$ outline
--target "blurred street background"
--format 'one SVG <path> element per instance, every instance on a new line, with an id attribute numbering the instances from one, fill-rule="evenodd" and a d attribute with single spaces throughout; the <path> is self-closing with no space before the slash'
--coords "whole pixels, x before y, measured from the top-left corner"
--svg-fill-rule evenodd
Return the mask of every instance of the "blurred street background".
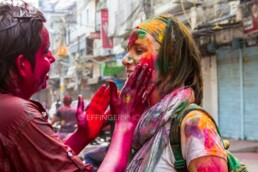
<path id="1" fill-rule="evenodd" d="M 50 121 L 56 111 L 57 105 L 62 104 L 62 99 L 65 94 L 70 94 L 75 102 L 79 94 L 83 95 L 87 104 L 92 96 L 101 85 L 110 79 L 114 80 L 120 90 L 127 77 L 121 62 L 123 57 L 126 53 L 127 40 L 131 31 L 142 21 L 155 16 L 168 13 L 172 14 L 189 27 L 201 52 L 204 83 L 204 92 L 203 105 L 219 125 L 223 137 L 232 139 L 231 150 L 242 160 L 248 164 L 252 172 L 258 172 L 258 158 L 257 153 L 258 127 L 258 23 L 258 0 L 27 0 L 46 14 L 47 20 L 46 24 L 51 36 L 51 48 L 57 60 L 51 69 L 48 87 L 32 97 L 43 104 L 49 113 Z M 106 132 L 110 135 L 104 136 L 104 142 L 101 137 L 94 143 L 88 146 L 95 147 L 106 143 L 111 134 Z M 75 108 L 77 103 L 73 102 Z"/>
<path id="2" fill-rule="evenodd" d="M 258 142 L 254 141 L 238 140 L 229 140 L 231 144 L 230 148 L 229 149 L 239 160 L 245 164 L 250 172 L 257 172 L 258 170 Z"/>

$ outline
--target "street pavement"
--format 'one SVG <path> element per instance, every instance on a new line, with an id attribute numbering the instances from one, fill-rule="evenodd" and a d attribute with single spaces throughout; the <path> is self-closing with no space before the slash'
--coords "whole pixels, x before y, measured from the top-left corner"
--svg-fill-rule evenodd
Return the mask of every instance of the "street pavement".
<path id="1" fill-rule="evenodd" d="M 242 162 L 246 165 L 249 171 L 250 172 L 258 172 L 258 142 L 252 141 L 234 140 L 230 140 L 230 146 L 229 150 Z"/>

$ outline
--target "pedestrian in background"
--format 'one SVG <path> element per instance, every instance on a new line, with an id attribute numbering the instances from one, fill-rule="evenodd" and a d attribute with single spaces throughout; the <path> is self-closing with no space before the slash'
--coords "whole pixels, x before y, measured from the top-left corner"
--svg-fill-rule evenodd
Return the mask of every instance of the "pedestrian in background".
<path id="1" fill-rule="evenodd" d="M 52 127 L 54 124 L 55 126 L 57 122 L 60 127 L 58 131 L 57 130 L 57 135 L 62 139 L 66 138 L 68 136 L 76 130 L 77 121 L 76 119 L 75 112 L 76 114 L 76 109 L 71 106 L 72 101 L 72 97 L 68 94 L 65 94 L 63 98 L 63 105 L 57 109 L 57 111 L 55 115 L 54 113 L 53 119 L 51 123 Z"/>

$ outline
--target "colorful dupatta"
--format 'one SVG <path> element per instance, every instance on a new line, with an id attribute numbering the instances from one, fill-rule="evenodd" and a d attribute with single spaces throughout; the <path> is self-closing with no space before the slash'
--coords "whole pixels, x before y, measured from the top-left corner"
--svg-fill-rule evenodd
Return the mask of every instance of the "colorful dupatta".
<path id="1" fill-rule="evenodd" d="M 127 168 L 127 171 L 140 172 L 152 172 L 160 158 L 163 149 L 170 141 L 169 137 L 169 133 L 171 124 L 171 120 L 183 109 L 188 105 L 194 102 L 194 93 L 192 88 L 181 87 L 168 94 L 159 102 L 149 109 L 145 111 L 140 120 L 138 124 L 134 133 L 134 137 L 132 142 L 132 146 L 137 152 Z"/>

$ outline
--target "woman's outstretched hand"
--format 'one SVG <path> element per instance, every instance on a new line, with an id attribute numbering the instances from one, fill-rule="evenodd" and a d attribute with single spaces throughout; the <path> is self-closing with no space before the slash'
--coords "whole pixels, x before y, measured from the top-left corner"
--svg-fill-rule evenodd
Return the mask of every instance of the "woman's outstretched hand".
<path id="1" fill-rule="evenodd" d="M 111 103 L 110 101 L 111 113 L 112 115 L 116 115 L 113 117 L 116 119 L 116 123 L 130 122 L 131 123 L 135 125 L 136 125 L 144 110 L 147 106 L 147 101 L 154 88 L 154 85 L 149 85 L 148 83 L 151 77 L 152 73 L 147 64 L 143 65 L 137 65 L 136 69 L 133 72 L 128 79 L 119 96 L 117 93 L 117 88 L 114 82 L 111 81 L 109 82 L 110 86 L 111 98 L 110 96 Z"/>
<path id="2" fill-rule="evenodd" d="M 151 77 L 152 72 L 147 65 L 138 65 L 132 74 L 131 74 L 122 90 L 120 95 L 117 94 L 117 90 L 116 85 L 112 82 L 110 82 L 110 90 L 111 94 L 110 99 L 111 112 L 116 118 L 114 133 L 112 137 L 111 143 L 107 153 L 98 171 L 100 172 L 104 171 L 115 172 L 122 172 L 126 170 L 128 159 L 130 153 L 131 143 L 133 136 L 134 130 L 142 113 L 147 106 L 147 101 L 152 92 L 154 88 L 154 85 L 149 85 L 148 83 Z"/>

